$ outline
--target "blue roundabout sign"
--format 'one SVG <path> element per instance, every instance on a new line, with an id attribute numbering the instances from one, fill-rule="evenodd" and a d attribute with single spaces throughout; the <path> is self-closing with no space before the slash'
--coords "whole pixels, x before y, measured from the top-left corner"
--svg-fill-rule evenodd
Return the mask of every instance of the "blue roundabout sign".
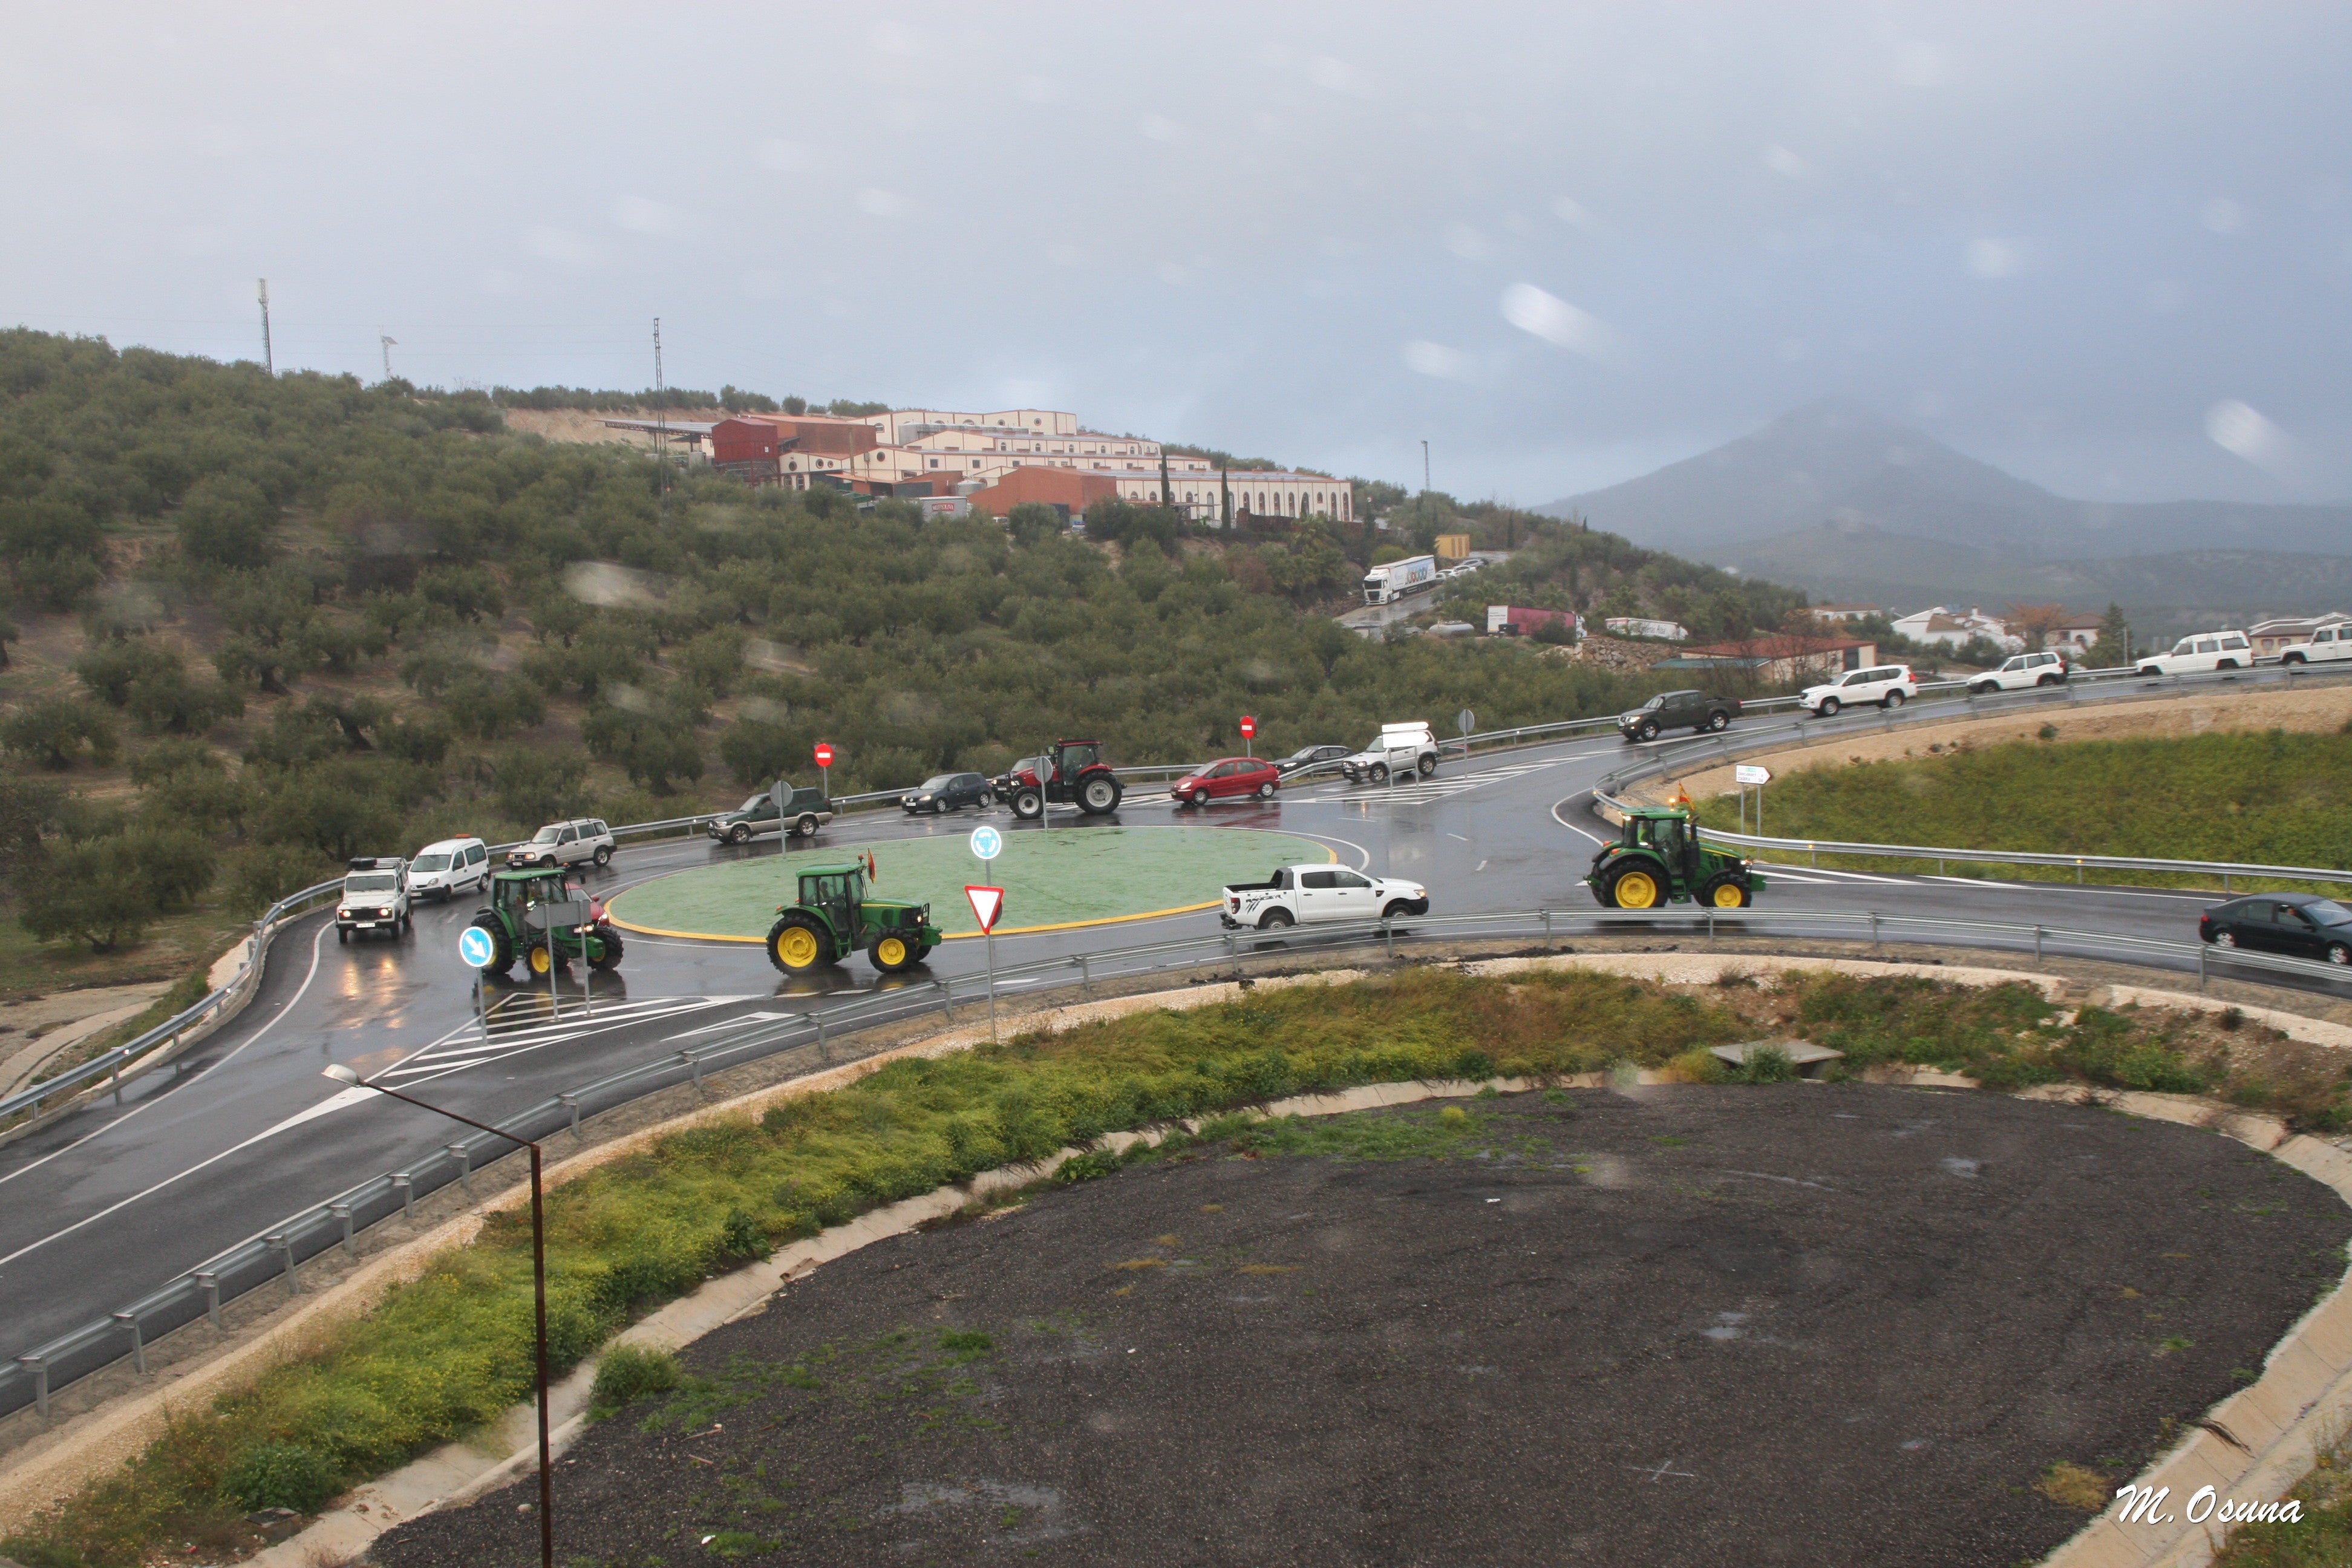
<path id="1" fill-rule="evenodd" d="M 478 926 L 469 925 L 460 931 L 457 944 L 460 956 L 468 964 L 478 969 L 489 967 L 495 956 L 495 945 L 490 932 Z"/>
<path id="2" fill-rule="evenodd" d="M 991 861 L 999 856 L 1003 847 L 1002 835 L 994 826 L 982 826 L 971 833 L 970 842 L 972 855 L 984 861 Z"/>

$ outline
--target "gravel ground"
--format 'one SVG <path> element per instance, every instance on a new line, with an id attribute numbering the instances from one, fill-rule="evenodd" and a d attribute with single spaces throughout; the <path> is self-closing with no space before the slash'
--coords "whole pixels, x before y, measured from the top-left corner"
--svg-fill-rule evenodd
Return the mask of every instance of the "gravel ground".
<path id="1" fill-rule="evenodd" d="M 874 1246 L 791 1286 L 763 1314 L 711 1334 L 681 1356 L 695 1383 L 591 1430 L 558 1470 L 558 1558 L 565 1563 L 1048 1564 L 2011 1564 L 2045 1554 L 2086 1518 L 2037 1489 L 2056 1461 L 2121 1479 L 2262 1363 L 2265 1350 L 2337 1275 L 2352 1216 L 2327 1189 L 2213 1133 L 1981 1093 L 1808 1085 L 1516 1096 L 1474 1103 L 1466 1123 L 1425 1106 L 1311 1125 L 1367 1158 L 1214 1148 L 1040 1194 L 1018 1208 Z M 537 1560 L 529 1479 L 469 1508 L 427 1517 L 383 1537 L 370 1559 L 386 1568 L 475 1568 Z"/>

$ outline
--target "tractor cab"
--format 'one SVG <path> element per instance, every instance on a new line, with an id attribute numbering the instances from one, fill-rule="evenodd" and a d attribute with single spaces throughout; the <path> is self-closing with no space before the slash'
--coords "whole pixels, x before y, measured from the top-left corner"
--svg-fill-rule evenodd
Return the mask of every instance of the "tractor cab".
<path id="1" fill-rule="evenodd" d="M 1705 844 L 1692 811 L 1686 805 L 1634 808 L 1624 814 L 1617 840 L 1603 845 L 1594 857 L 1585 883 L 1605 907 L 1643 909 L 1695 900 L 1720 910 L 1746 907 L 1766 881 L 1744 858 Z"/>
<path id="2" fill-rule="evenodd" d="M 824 912 L 836 931 L 856 931 L 861 928 L 865 889 L 862 866 L 820 868 L 799 874 L 799 904 Z"/>
<path id="3" fill-rule="evenodd" d="M 545 868 L 503 871 L 493 874 L 490 890 L 491 907 L 510 919 L 516 929 L 520 930 L 526 910 L 545 903 L 564 901 L 568 896 L 567 880 L 563 868 L 551 866 Z"/>

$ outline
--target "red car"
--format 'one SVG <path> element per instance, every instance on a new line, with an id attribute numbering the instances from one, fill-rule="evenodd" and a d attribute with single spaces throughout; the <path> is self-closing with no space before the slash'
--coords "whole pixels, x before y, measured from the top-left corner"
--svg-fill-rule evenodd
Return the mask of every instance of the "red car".
<path id="1" fill-rule="evenodd" d="M 1253 795 L 1264 800 L 1273 800 L 1279 786 L 1280 773 L 1273 761 L 1244 757 L 1222 759 L 1192 770 L 1171 785 L 1171 794 L 1177 802 L 1201 807 L 1212 800 Z"/>

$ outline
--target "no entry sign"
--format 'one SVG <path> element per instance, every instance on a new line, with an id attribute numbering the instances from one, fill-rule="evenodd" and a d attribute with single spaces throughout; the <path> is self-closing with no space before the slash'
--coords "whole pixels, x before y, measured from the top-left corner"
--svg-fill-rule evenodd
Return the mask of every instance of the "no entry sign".
<path id="1" fill-rule="evenodd" d="M 834 748 L 828 743 L 821 742 L 815 745 L 814 754 L 816 765 L 822 768 L 829 768 L 835 758 Z"/>
<path id="2" fill-rule="evenodd" d="M 1244 715 L 1239 720 L 1239 732 L 1245 740 L 1254 738 L 1255 731 L 1255 717 Z"/>
<path id="3" fill-rule="evenodd" d="M 995 887 L 966 885 L 964 889 L 977 921 L 983 932 L 991 932 L 1001 912 L 1004 889 Z"/>

